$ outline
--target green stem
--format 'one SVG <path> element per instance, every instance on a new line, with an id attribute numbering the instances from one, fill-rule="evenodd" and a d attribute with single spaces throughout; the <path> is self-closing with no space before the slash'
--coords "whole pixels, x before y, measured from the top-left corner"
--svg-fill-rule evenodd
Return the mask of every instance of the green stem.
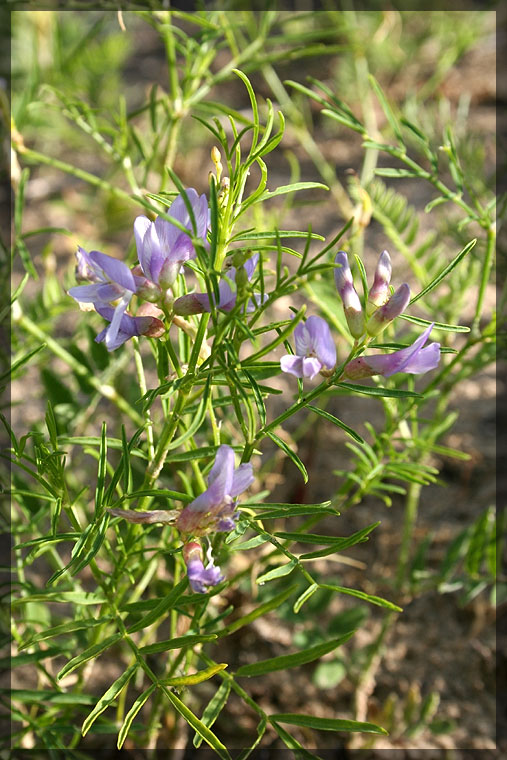
<path id="1" fill-rule="evenodd" d="M 487 230 L 486 255 L 482 270 L 481 279 L 474 317 L 471 328 L 472 333 L 475 334 L 478 330 L 483 307 L 486 289 L 488 283 L 495 250 L 496 232 L 495 226 L 492 223 Z"/>
<path id="2" fill-rule="evenodd" d="M 415 525 L 417 518 L 419 500 L 422 487 L 420 483 L 411 483 L 408 490 L 405 505 L 405 510 L 401 545 L 398 559 L 398 563 L 396 577 L 396 583 L 398 588 L 402 588 L 406 580 L 407 567 L 409 559 Z"/>
<path id="3" fill-rule="evenodd" d="M 140 352 L 138 338 L 134 336 L 133 340 L 134 356 L 140 391 L 142 397 L 147 393 L 147 388 L 142 358 Z M 148 451 L 150 460 L 154 459 L 155 452 L 154 448 L 153 427 L 150 410 L 149 408 L 144 412 L 145 424 L 145 429 L 148 445 Z"/>

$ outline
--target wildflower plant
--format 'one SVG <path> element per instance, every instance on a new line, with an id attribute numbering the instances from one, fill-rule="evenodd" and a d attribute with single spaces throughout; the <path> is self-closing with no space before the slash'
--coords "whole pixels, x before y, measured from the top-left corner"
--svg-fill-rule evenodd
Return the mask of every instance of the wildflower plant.
<path id="1" fill-rule="evenodd" d="M 13 696 L 16 741 L 47 749 L 86 749 L 94 735 L 115 733 L 117 747 L 168 748 L 181 736 L 197 748 L 204 742 L 224 759 L 234 748 L 221 739 L 232 694 L 256 720 L 242 757 L 270 740 L 310 756 L 325 732 L 362 736 L 365 743 L 398 728 L 369 718 L 363 697 L 386 635 L 410 599 L 423 588 L 440 588 L 457 570 L 457 552 L 421 584 L 415 571 L 414 530 L 422 487 L 438 480 L 432 455 L 463 456 L 439 441 L 456 419 L 448 407 L 455 386 L 489 364 L 493 355 L 493 325 L 485 319 L 485 298 L 494 247 L 493 199 L 487 185 L 476 191 L 468 183 L 450 125 L 443 131 L 443 168 L 430 139 L 408 116 L 397 114 L 378 83 L 358 65 L 356 85 L 369 93 L 362 119 L 324 82 L 281 81 L 276 65 L 288 57 L 336 54 L 346 14 L 249 12 L 159 10 L 120 14 L 124 45 L 133 24 L 159 35 L 167 61 L 168 92 L 154 83 L 143 102 L 130 105 L 79 59 L 81 47 L 75 47 L 76 77 L 86 96 L 77 99 L 56 66 L 45 72 L 35 56 L 28 100 L 50 103 L 63 136 L 75 138 L 77 127 L 101 152 L 106 168 L 90 172 L 68 161 L 37 148 L 35 127 L 49 128 L 45 112 L 36 118 L 22 99 L 14 103 L 13 150 L 21 168 L 16 189 L 14 253 L 24 271 L 13 291 L 14 380 L 38 369 L 47 399 L 44 416 L 23 432 L 3 418 L 9 437 L 16 564 L 12 624 L 13 664 L 33 667 L 31 687 L 16 681 Z M 351 659 L 348 673 L 356 693 L 347 715 L 309 715 L 300 702 L 280 712 L 262 707 L 249 690 L 250 678 L 299 667 L 345 650 L 369 608 L 383 614 L 382 631 L 367 658 Z M 78 229 L 25 229 L 25 200 L 35 168 L 43 166 L 89 186 L 109 208 L 104 218 L 122 217 L 120 246 L 101 224 Z M 311 487 L 311 473 L 297 444 L 302 430 L 317 419 L 344 438 L 326 501 L 278 500 L 270 477 L 281 460 L 287 472 Z M 363 568 L 360 583 L 348 585 L 325 561 L 334 556 L 346 564 L 348 550 L 377 536 L 384 509 L 396 499 L 405 499 L 396 576 L 390 586 Z M 311 101 L 332 124 L 362 136 L 362 175 L 343 187 L 319 150 L 306 115 Z M 419 244 L 408 230 L 415 211 L 378 177 L 411 178 L 436 190 L 427 213 L 447 202 L 461 215 L 438 243 L 431 234 Z M 493 587 L 494 516 L 489 509 L 461 537 L 462 585 L 469 594 Z M 316 637 L 267 659 L 253 651 L 237 651 L 234 634 L 260 618 L 299 620 Z M 323 181 L 301 181 L 296 159 L 290 158 L 287 183 L 276 186 L 269 167 L 287 131 L 307 151 Z M 296 198 L 324 197 L 330 190 L 337 222 L 327 238 L 312 224 L 308 205 L 297 209 L 300 229 L 287 228 Z M 377 401 L 385 420 L 376 430 L 365 415 L 354 423 L 339 411 L 347 399 Z M 368 497 L 376 500 L 379 518 L 343 535 L 339 519 L 353 505 L 357 511 Z M 64 48 L 79 37 L 74 13 L 46 15 Z M 392 254 L 373 250 L 375 265 L 369 272 L 369 220 L 378 219 Z M 51 246 L 63 234 L 71 238 L 75 263 L 57 269 Z M 209 97 L 223 83 L 239 89 L 248 107 L 241 110 Z M 118 669 L 108 684 L 91 682 L 92 668 L 111 657 Z M 30 237 L 51 235 L 42 257 L 42 284 L 30 251 Z M 118 23 L 114 12 L 89 30 L 89 42 L 106 54 L 108 36 L 100 37 L 100 23 Z M 326 609 L 332 598 L 341 611 L 339 636 L 328 625 Z M 184 158 L 204 143 L 200 170 L 187 171 Z M 375 97 L 386 116 L 384 143 L 373 120 Z M 263 79 L 272 96 L 261 101 L 252 84 L 254 72 Z M 399 162 L 392 169 L 377 166 L 381 152 Z M 461 322 L 462 306 L 473 297 L 473 317 Z M 230 57 L 222 69 L 215 57 L 220 47 Z M 428 726 L 435 714 L 428 708 L 417 725 Z M 31 21 L 35 43 L 47 33 Z M 302 728 L 315 732 L 307 748 Z M 358 607 L 339 607 L 352 598 Z M 118 62 L 107 75 L 120 75 Z"/>

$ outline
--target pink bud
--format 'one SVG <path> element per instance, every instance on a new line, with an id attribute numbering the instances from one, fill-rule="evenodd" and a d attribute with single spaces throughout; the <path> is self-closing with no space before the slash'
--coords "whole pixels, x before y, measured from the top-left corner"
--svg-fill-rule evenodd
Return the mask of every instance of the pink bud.
<path id="1" fill-rule="evenodd" d="M 389 287 L 392 271 L 391 261 L 388 253 L 385 249 L 381 254 L 378 261 L 374 277 L 374 281 L 368 296 L 367 310 L 370 314 L 377 308 L 383 305 L 389 297 Z"/>
<path id="2" fill-rule="evenodd" d="M 370 336 L 376 336 L 385 329 L 390 322 L 403 313 L 410 300 L 410 289 L 407 283 L 403 283 L 387 302 L 376 311 L 367 323 L 367 331 Z"/>
<path id="3" fill-rule="evenodd" d="M 139 317 L 139 320 L 143 320 L 143 323 L 138 323 L 140 330 L 139 329 L 140 334 L 149 337 L 154 338 L 158 338 L 165 334 L 165 327 L 163 322 L 155 317 L 150 317 Z"/>

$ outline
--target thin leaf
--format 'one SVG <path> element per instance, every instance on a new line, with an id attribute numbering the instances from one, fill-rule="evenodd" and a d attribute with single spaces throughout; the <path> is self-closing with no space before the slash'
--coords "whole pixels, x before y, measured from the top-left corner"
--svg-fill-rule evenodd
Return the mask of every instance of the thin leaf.
<path id="1" fill-rule="evenodd" d="M 474 239 L 468 243 L 445 268 L 421 291 L 412 298 L 409 303 L 409 307 L 411 305 L 431 291 L 446 277 L 475 246 L 478 239 Z"/>
<path id="2" fill-rule="evenodd" d="M 388 731 L 372 723 L 349 720 L 321 718 L 312 716 L 302 715 L 289 713 L 287 714 L 273 714 L 269 716 L 269 720 L 282 723 L 307 727 L 320 730 L 356 732 L 362 732 L 387 735 Z"/>
<path id="3" fill-rule="evenodd" d="M 164 693 L 177 711 L 181 714 L 186 721 L 217 753 L 223 760 L 232 760 L 227 749 L 207 726 L 173 693 L 164 688 Z"/>
<path id="4" fill-rule="evenodd" d="M 57 680 L 62 680 L 67 675 L 80 666 L 88 661 L 97 657 L 104 651 L 123 638 L 121 633 L 117 633 L 93 645 L 69 661 L 60 671 L 57 675 Z"/>
<path id="5" fill-rule="evenodd" d="M 287 455 L 300 471 L 306 484 L 308 481 L 308 474 L 306 469 L 304 465 L 295 452 L 293 452 L 285 441 L 284 441 L 271 431 L 266 431 L 266 434 Z"/>
<path id="6" fill-rule="evenodd" d="M 213 697 L 205 708 L 201 718 L 203 724 L 209 728 L 213 725 L 227 702 L 231 689 L 231 685 L 230 680 L 224 680 Z M 197 733 L 196 733 L 193 740 L 193 746 L 197 748 L 202 745 L 203 738 Z"/>
<path id="7" fill-rule="evenodd" d="M 367 594 L 358 590 L 336 585 L 328 584 L 320 584 L 320 588 L 328 589 L 356 597 L 373 604 L 379 606 L 399 612 L 404 611 L 400 607 L 389 601 L 377 596 Z"/>
<path id="8" fill-rule="evenodd" d="M 297 667 L 320 658 L 343 644 L 351 638 L 355 631 L 351 631 L 344 635 L 293 654 L 283 655 L 243 666 L 236 671 L 235 676 L 257 676 L 272 672 L 279 670 L 285 670 L 286 668 Z"/>
<path id="9" fill-rule="evenodd" d="M 310 409 L 325 419 L 326 419 L 342 429 L 356 441 L 361 444 L 363 444 L 364 440 L 361 436 L 335 416 L 324 410 L 318 407 L 309 404 L 306 408 Z"/>
<path id="10" fill-rule="evenodd" d="M 157 687 L 157 684 L 152 684 L 149 688 L 140 695 L 138 697 L 133 704 L 126 716 L 124 720 L 118 736 L 117 745 L 118 749 L 121 749 L 130 729 L 130 727 L 135 717 Z"/>
<path id="11" fill-rule="evenodd" d="M 95 721 L 113 702 L 127 684 L 138 668 L 138 663 L 134 663 L 117 679 L 114 682 L 99 700 L 91 712 L 84 721 L 82 727 L 82 736 L 85 736 Z"/>
<path id="12" fill-rule="evenodd" d="M 341 382 L 335 382 L 335 386 L 366 395 L 381 397 L 406 398 L 421 398 L 422 394 L 410 391 L 372 386 L 365 386 L 355 383 Z"/>
<path id="13" fill-rule="evenodd" d="M 256 583 L 262 585 L 266 582 L 274 579 L 288 575 L 292 572 L 297 565 L 297 559 L 292 559 L 287 563 L 283 565 L 277 567 L 265 573 L 257 578 Z"/>
<path id="14" fill-rule="evenodd" d="M 219 672 L 227 668 L 229 664 L 225 663 L 217 663 L 207 668 L 199 671 L 197 673 L 179 677 L 173 677 L 161 680 L 161 683 L 178 688 L 193 685 L 207 680 Z"/>
<path id="15" fill-rule="evenodd" d="M 198 634 L 186 635 L 144 646 L 139 649 L 139 652 L 143 654 L 150 654 L 164 652 L 173 649 L 179 649 L 199 643 L 215 640 L 217 638 L 217 634 Z"/>

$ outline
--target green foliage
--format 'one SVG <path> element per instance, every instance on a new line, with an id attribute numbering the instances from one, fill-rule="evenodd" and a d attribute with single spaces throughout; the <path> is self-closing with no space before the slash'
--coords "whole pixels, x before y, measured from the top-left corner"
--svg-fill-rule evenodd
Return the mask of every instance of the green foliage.
<path id="1" fill-rule="evenodd" d="M 494 361 L 494 324 L 485 302 L 495 246 L 494 203 L 484 147 L 467 127 L 464 104 L 456 121 L 434 97 L 447 72 L 487 31 L 489 19 L 483 12 L 436 13 L 327 11 L 286 13 L 273 10 L 161 10 L 142 5 L 133 12 L 13 12 L 14 217 L 12 318 L 14 354 L 10 372 L 2 372 L 2 386 L 12 377 L 16 391 L 12 426 L 2 417 L 9 444 L 1 456 L 12 466 L 13 532 L 16 558 L 11 638 L 16 683 L 11 695 L 15 745 L 86 752 L 98 734 L 116 734 L 118 747 L 146 747 L 175 738 L 164 734 L 164 712 L 189 727 L 195 748 L 207 743 L 222 759 L 231 756 L 221 738 L 233 695 L 256 716 L 256 729 L 241 760 L 265 740 L 314 758 L 301 744 L 313 731 L 364 732 L 368 746 L 388 731 L 399 737 L 453 729 L 437 719 L 438 694 L 411 692 L 405 701 L 388 699 L 375 722 L 265 710 L 252 695 L 250 679 L 299 667 L 324 691 L 348 679 L 359 688 L 372 663 L 364 651 L 354 658 L 354 634 L 374 613 L 382 614 L 386 630 L 397 618 L 407 595 L 459 592 L 463 605 L 485 590 L 505 598 L 505 584 L 495 571 L 505 523 L 489 509 L 454 537 L 439 565 L 430 563 L 432 539 L 414 543 L 417 506 L 425 486 L 439 486 L 440 456 L 464 460 L 467 455 L 441 441 L 458 417 L 449 407 L 461 384 Z M 216 297 L 228 266 L 258 253 L 259 264 L 251 281 L 238 287 L 235 307 L 175 320 L 161 340 L 142 338 L 112 354 L 95 341 L 100 316 L 78 312 L 66 291 L 74 282 L 68 257 L 75 243 L 107 250 L 133 265 L 136 255 L 131 228 L 135 214 L 166 218 L 169 202 L 190 185 L 206 191 L 212 215 L 208 246 L 194 239 L 197 255 L 173 285 L 175 298 L 195 289 Z M 372 219 L 407 264 L 416 306 L 367 349 L 389 351 L 405 347 L 432 321 L 444 358 L 429 381 L 400 375 L 363 384 L 344 380 L 344 366 L 367 347 L 351 338 L 332 278 L 337 247 L 349 249 L 365 300 L 371 271 L 364 265 Z M 209 545 L 227 577 L 203 595 L 188 588 L 180 536 L 168 521 L 203 491 L 220 444 L 229 443 L 242 463 L 254 461 L 256 491 L 240 503 L 235 531 L 210 537 Z M 368 498 L 384 506 L 406 504 L 396 579 L 388 589 L 364 567 L 358 589 L 325 569 L 331 560 L 355 563 L 345 552 L 377 537 L 380 519 L 351 532 L 340 529 L 340 513 Z M 339 337 L 337 367 L 313 386 L 293 379 L 294 396 L 279 387 L 280 352 L 294 353 L 294 328 L 315 312 L 327 318 Z M 297 442 L 316 424 L 335 442 L 338 483 L 326 501 L 272 495 L 280 460 L 289 461 L 288 478 L 312 485 L 312 470 Z M 259 620 L 295 625 L 291 651 L 266 657 L 250 651 L 241 664 L 234 664 L 235 633 Z M 320 128 L 329 135 L 362 137 L 356 175 L 345 185 L 316 137 Z M 437 64 L 419 90 L 397 101 L 388 86 L 433 43 Z M 110 514 L 110 508 L 166 510 L 166 524 L 132 524 Z M 341 420 L 342 410 L 354 401 L 377 405 L 384 421 Z M 332 231 L 314 230 L 313 209 L 328 196 L 332 199 Z M 42 223 L 28 206 L 39 191 L 45 196 Z M 140 64 L 146 50 L 152 51 L 158 82 Z M 299 81 L 301 60 L 322 78 Z M 30 688 L 21 688 L 17 667 L 30 667 Z M 408 199 L 407 182 L 421 188 L 422 204 Z M 221 164 L 208 160 L 210 146 L 218 148 Z M 107 681 L 91 678 L 105 662 Z M 316 167 L 309 180 L 302 151 Z M 246 306 L 259 293 L 253 312 Z"/>

